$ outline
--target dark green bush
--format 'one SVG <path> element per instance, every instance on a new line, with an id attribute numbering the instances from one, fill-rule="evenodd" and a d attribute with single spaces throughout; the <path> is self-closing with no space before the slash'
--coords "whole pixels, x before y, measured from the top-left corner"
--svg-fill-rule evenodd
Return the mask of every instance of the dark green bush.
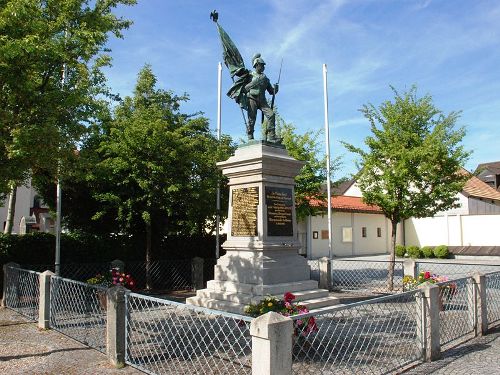
<path id="1" fill-rule="evenodd" d="M 439 245 L 441 246 L 436 246 L 433 251 L 435 257 L 437 258 L 444 259 L 449 257 L 449 251 L 447 246 L 445 245 Z"/>
<path id="2" fill-rule="evenodd" d="M 406 254 L 406 247 L 403 245 L 397 244 L 395 248 L 395 255 L 398 257 L 404 257 Z"/>
<path id="3" fill-rule="evenodd" d="M 417 246 L 408 246 L 406 250 L 409 257 L 414 258 L 422 258 L 422 253 L 421 249 Z"/>
<path id="4" fill-rule="evenodd" d="M 421 248 L 421 251 L 424 257 L 427 258 L 432 258 L 434 257 L 433 248 L 429 246 L 425 246 Z"/>

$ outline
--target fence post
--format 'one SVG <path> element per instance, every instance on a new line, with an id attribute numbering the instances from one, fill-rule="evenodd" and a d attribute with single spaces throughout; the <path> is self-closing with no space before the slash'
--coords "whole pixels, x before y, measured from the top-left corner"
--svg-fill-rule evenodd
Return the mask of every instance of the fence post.
<path id="1" fill-rule="evenodd" d="M 476 299 L 477 300 L 473 301 L 475 307 L 474 310 L 476 318 L 475 321 L 477 323 L 475 327 L 475 331 L 476 335 L 480 334 L 485 335 L 488 329 L 487 304 L 486 283 L 486 276 L 480 272 L 476 272 L 473 276 L 474 281 L 475 285 L 474 285 L 476 292 Z"/>
<path id="2" fill-rule="evenodd" d="M 1 305 L 3 307 L 7 307 L 7 295 L 8 281 L 7 269 L 11 267 L 16 268 L 20 268 L 19 264 L 12 262 L 10 262 L 3 265 L 3 291 Z"/>
<path id="3" fill-rule="evenodd" d="M 415 278 L 417 277 L 417 264 L 415 260 L 410 259 L 406 259 L 404 260 L 403 261 L 403 273 L 405 276 L 407 275 L 412 277 Z"/>
<path id="4" fill-rule="evenodd" d="M 319 270 L 319 288 L 323 289 L 327 289 L 330 290 L 332 286 L 332 282 L 331 263 L 329 258 L 327 257 L 323 257 L 318 260 Z"/>
<path id="5" fill-rule="evenodd" d="M 110 265 L 111 269 L 119 269 L 117 270 L 121 273 L 125 272 L 125 263 L 122 261 L 118 259 L 114 259 L 116 260 L 111 261 Z"/>
<path id="6" fill-rule="evenodd" d="M 270 312 L 252 320 L 250 327 L 250 333 L 252 336 L 252 375 L 288 375 L 292 373 L 292 347 L 293 321 L 289 318 L 274 312 Z"/>
<path id="7" fill-rule="evenodd" d="M 425 315 L 424 319 L 426 319 L 425 324 L 426 327 L 424 340 L 425 344 L 425 359 L 428 361 L 432 361 L 441 358 L 440 333 L 440 291 L 439 286 L 426 283 L 418 288 L 424 292 L 424 307 Z"/>
<path id="8" fill-rule="evenodd" d="M 192 283 L 195 290 L 203 289 L 204 287 L 204 259 L 199 257 L 193 257 L 191 266 L 192 265 L 191 269 L 192 275 Z"/>
<path id="9" fill-rule="evenodd" d="M 51 291 L 51 279 L 55 274 L 48 270 L 40 274 L 39 279 L 39 310 L 38 327 L 41 329 L 50 329 L 50 319 Z"/>
<path id="10" fill-rule="evenodd" d="M 108 361 L 117 368 L 121 368 L 125 366 L 125 357 L 126 349 L 125 345 L 126 335 L 126 317 L 125 294 L 126 289 L 122 286 L 115 286 L 107 289 L 107 338 L 106 342 Z"/>

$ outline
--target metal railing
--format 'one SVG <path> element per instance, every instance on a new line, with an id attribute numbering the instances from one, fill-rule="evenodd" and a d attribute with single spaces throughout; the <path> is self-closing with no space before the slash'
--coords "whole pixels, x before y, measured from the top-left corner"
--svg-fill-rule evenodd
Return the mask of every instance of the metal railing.
<path id="1" fill-rule="evenodd" d="M 106 308 L 106 292 L 107 288 L 101 287 L 59 277 L 53 276 L 51 280 L 50 297 L 50 327 L 86 345 L 105 353 L 106 351 L 106 325 L 107 321 Z"/>
<path id="2" fill-rule="evenodd" d="M 423 271 L 428 271 L 433 274 L 444 276 L 446 276 L 450 279 L 456 279 L 470 276 L 476 272 L 486 273 L 500 271 L 500 265 L 479 264 L 448 262 L 416 261 L 417 270 L 417 274 Z"/>
<path id="3" fill-rule="evenodd" d="M 476 316 L 474 311 L 477 298 L 475 289 L 474 280 L 470 278 L 464 278 L 437 284 L 439 286 L 440 322 L 440 343 L 442 348 L 446 349 L 455 345 L 457 340 L 463 341 L 474 334 L 476 323 Z"/>
<path id="4" fill-rule="evenodd" d="M 391 293 L 397 291 L 403 291 L 403 261 L 394 261 L 393 291 L 388 290 L 388 278 L 390 261 L 345 260 L 337 259 L 333 259 L 331 262 L 333 288 L 338 289 L 351 291 L 385 293 Z"/>
<path id="5" fill-rule="evenodd" d="M 125 263 L 125 271 L 133 276 L 136 281 L 137 289 L 146 289 L 149 285 L 149 289 L 162 290 L 189 290 L 193 289 L 191 266 L 192 264 L 191 259 L 179 259 L 175 260 L 157 260 L 149 262 L 149 267 L 146 262 L 129 262 Z"/>
<path id="6" fill-rule="evenodd" d="M 5 286 L 5 296 L 4 294 L 5 305 L 11 309 L 34 321 L 38 320 L 39 308 L 39 277 L 40 273 L 34 271 L 12 267 L 6 267 L 6 272 L 5 279 L 7 282 Z"/>
<path id="7" fill-rule="evenodd" d="M 251 338 L 249 330 L 251 318 L 238 315 L 200 308 L 146 296 L 134 293 L 126 294 L 127 318 L 127 345 L 126 362 L 135 367 L 150 374 L 184 373 L 207 374 L 251 374 Z"/>
<path id="8" fill-rule="evenodd" d="M 486 283 L 486 296 L 487 314 L 488 326 L 492 327 L 500 323 L 500 272 L 490 273 L 485 275 Z"/>
<path id="9" fill-rule="evenodd" d="M 290 317 L 294 320 L 295 332 L 292 357 L 294 374 L 385 374 L 398 370 L 422 360 L 423 352 L 423 326 L 419 323 L 423 320 L 421 299 L 422 291 L 412 291 L 395 295 L 387 296 L 330 309 L 325 311 Z M 311 323 L 311 318 L 315 319 L 315 323 Z"/>

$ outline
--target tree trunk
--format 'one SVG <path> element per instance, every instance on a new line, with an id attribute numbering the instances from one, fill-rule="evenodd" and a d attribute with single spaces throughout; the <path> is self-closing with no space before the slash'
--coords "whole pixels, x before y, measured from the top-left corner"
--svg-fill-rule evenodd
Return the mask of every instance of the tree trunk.
<path id="1" fill-rule="evenodd" d="M 397 232 L 397 224 L 399 224 L 395 221 L 391 220 L 391 233 L 390 254 L 388 266 L 388 272 L 387 287 L 390 292 L 394 289 L 394 283 L 393 279 L 394 279 L 395 257 L 396 236 Z"/>
<path id="2" fill-rule="evenodd" d="M 5 234 L 12 234 L 14 218 L 15 214 L 15 210 L 17 191 L 17 185 L 13 182 L 11 185 L 11 191 L 9 197 L 7 216 L 6 221 L 6 225 L 4 231 Z"/>
<path id="3" fill-rule="evenodd" d="M 147 222 L 146 223 L 146 263 L 145 267 L 146 273 L 146 289 L 148 290 L 152 289 L 152 278 L 151 271 L 152 253 L 151 255 L 152 250 L 151 246 L 152 238 L 152 234 L 151 221 Z"/>

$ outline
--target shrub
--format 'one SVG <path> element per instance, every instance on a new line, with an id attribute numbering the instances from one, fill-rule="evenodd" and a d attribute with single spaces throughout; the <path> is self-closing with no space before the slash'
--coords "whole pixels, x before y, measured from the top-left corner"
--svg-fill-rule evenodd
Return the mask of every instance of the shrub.
<path id="1" fill-rule="evenodd" d="M 424 257 L 427 258 L 432 258 L 434 257 L 433 248 L 429 246 L 425 246 L 421 248 L 421 251 Z"/>
<path id="2" fill-rule="evenodd" d="M 406 250 L 409 257 L 414 258 L 422 258 L 422 253 L 421 249 L 417 246 L 408 246 Z"/>
<path id="3" fill-rule="evenodd" d="M 406 251 L 407 251 L 405 246 L 403 245 L 398 244 L 395 248 L 395 255 L 398 257 L 404 257 L 406 255 Z"/>
<path id="4" fill-rule="evenodd" d="M 438 258 L 442 259 L 450 257 L 449 256 L 449 251 L 447 246 L 445 245 L 441 245 L 436 247 L 435 247 L 433 251 L 435 257 Z"/>

